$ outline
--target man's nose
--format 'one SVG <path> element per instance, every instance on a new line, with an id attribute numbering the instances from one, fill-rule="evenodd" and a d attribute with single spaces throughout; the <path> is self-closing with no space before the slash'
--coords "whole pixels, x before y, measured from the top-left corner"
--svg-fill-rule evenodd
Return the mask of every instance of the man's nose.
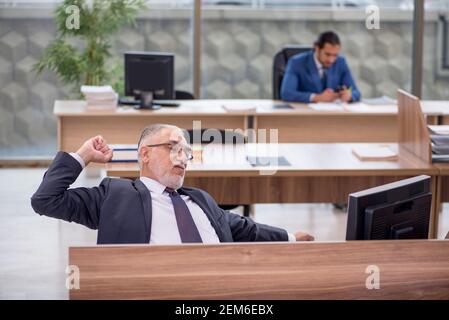
<path id="1" fill-rule="evenodd" d="M 177 159 L 180 160 L 181 164 L 186 165 L 187 163 L 188 157 L 186 153 L 184 152 L 180 152 L 179 154 L 178 152 Z"/>

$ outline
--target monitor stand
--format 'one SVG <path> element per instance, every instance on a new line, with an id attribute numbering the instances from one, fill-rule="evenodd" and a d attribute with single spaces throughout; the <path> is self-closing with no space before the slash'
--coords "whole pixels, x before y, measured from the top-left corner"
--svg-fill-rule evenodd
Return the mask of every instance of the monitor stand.
<path id="1" fill-rule="evenodd" d="M 119 105 L 125 105 L 136 106 L 140 105 L 140 100 L 137 100 L 133 98 L 120 97 L 122 98 L 119 98 Z"/>
<path id="2" fill-rule="evenodd" d="M 135 105 L 134 104 L 134 109 L 139 110 L 157 110 L 161 108 L 161 106 L 156 104 L 152 104 L 151 106 L 143 106 L 139 104 Z"/>
<path id="3" fill-rule="evenodd" d="M 137 100 L 133 98 L 127 98 L 123 97 L 119 99 L 119 105 L 132 106 L 134 106 L 139 107 L 141 103 L 140 100 Z M 180 105 L 179 102 L 176 102 L 168 100 L 153 100 L 153 104 L 155 104 L 161 107 L 177 107 Z"/>

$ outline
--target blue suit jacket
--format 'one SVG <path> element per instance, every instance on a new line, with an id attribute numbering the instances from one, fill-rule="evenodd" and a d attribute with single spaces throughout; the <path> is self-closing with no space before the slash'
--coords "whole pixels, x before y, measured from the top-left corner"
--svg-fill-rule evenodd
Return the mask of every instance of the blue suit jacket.
<path id="1" fill-rule="evenodd" d="M 148 189 L 140 180 L 119 179 L 105 178 L 98 187 L 90 188 L 68 188 L 74 182 L 82 170 L 81 164 L 70 155 L 63 152 L 59 152 L 45 174 L 42 182 L 38 189 L 31 199 L 32 207 L 37 213 L 71 222 L 79 223 L 93 229 L 98 229 L 97 244 L 116 244 L 149 243 L 151 232 L 152 210 L 151 195 Z M 288 235 L 285 230 L 278 228 L 256 223 L 250 219 L 221 209 L 207 192 L 193 188 L 180 188 L 177 192 L 189 196 L 205 212 L 217 234 L 220 242 L 249 241 L 288 241 Z"/>
<path id="2" fill-rule="evenodd" d="M 316 94 L 323 92 L 327 87 L 336 90 L 338 86 L 344 86 L 352 88 L 352 101 L 359 101 L 361 96 L 345 60 L 344 56 L 339 56 L 331 67 L 327 70 L 327 85 L 324 87 L 313 57 L 315 51 L 311 51 L 299 54 L 294 56 L 289 59 L 281 87 L 281 100 L 309 103 L 312 92 Z"/>

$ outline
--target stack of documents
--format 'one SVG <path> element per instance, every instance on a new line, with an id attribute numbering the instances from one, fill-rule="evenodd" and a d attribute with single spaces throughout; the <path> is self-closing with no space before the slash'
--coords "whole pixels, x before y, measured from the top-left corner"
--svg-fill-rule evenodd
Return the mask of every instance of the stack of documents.
<path id="1" fill-rule="evenodd" d="M 229 102 L 222 105 L 223 109 L 224 109 L 228 112 L 254 112 L 257 110 L 257 106 L 253 103 L 249 101 L 247 102 Z"/>
<path id="2" fill-rule="evenodd" d="M 317 111 L 343 111 L 344 109 L 344 104 L 340 102 L 319 102 L 317 103 L 309 103 L 308 106 L 310 108 Z"/>
<path id="3" fill-rule="evenodd" d="M 428 128 L 430 134 L 432 151 L 432 162 L 449 162 L 449 125 L 429 125 Z"/>
<path id="4" fill-rule="evenodd" d="M 384 95 L 384 96 L 379 97 L 375 98 L 366 98 L 362 99 L 362 102 L 369 105 L 396 105 L 398 101 L 390 97 Z"/>
<path id="5" fill-rule="evenodd" d="M 81 91 L 84 96 L 87 103 L 87 109 L 113 109 L 117 107 L 118 98 L 118 94 L 113 90 L 111 86 L 81 86 Z"/>
<path id="6" fill-rule="evenodd" d="M 135 144 L 110 144 L 110 146 L 113 150 L 113 156 L 110 162 L 137 162 L 137 145 Z"/>

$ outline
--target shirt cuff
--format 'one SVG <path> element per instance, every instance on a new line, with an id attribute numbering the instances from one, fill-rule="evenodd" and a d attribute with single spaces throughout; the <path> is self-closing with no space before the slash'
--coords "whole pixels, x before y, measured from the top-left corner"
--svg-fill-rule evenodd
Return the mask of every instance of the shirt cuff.
<path id="1" fill-rule="evenodd" d="M 293 234 L 289 233 L 288 234 L 288 241 L 291 242 L 296 242 L 296 238 Z"/>
<path id="2" fill-rule="evenodd" d="M 309 98 L 309 102 L 313 102 L 313 100 L 315 96 L 315 95 L 316 94 L 312 93 Z"/>
<path id="3" fill-rule="evenodd" d="M 73 158 L 77 160 L 83 169 L 85 168 L 85 163 L 84 161 L 80 155 L 74 152 L 70 152 L 72 153 L 69 153 Z"/>

